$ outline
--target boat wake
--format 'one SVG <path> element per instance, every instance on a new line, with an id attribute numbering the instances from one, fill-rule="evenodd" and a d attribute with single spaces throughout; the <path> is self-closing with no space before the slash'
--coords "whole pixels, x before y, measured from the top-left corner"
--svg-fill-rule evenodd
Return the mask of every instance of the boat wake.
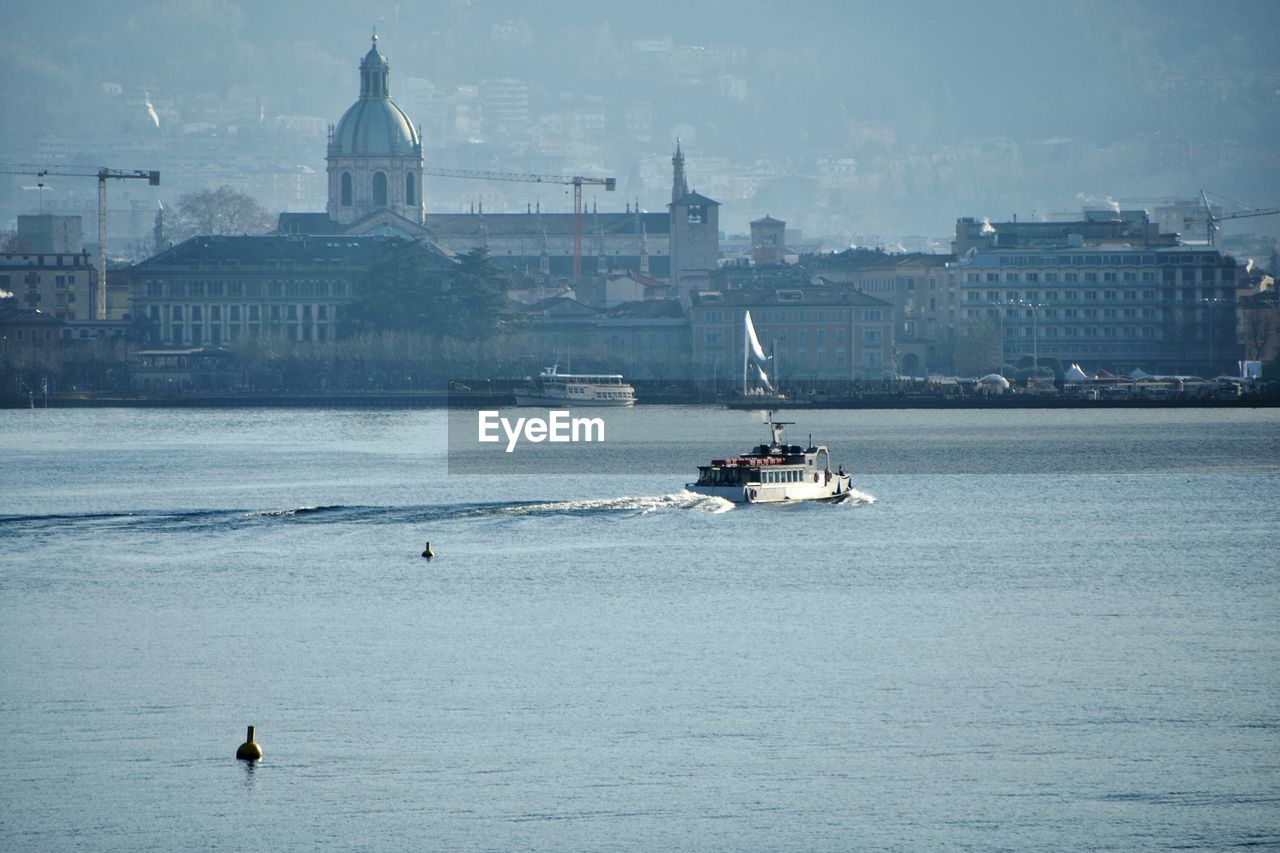
<path id="1" fill-rule="evenodd" d="M 583 515 L 604 512 L 618 512 L 643 515 L 662 510 L 694 510 L 712 513 L 721 513 L 734 508 L 732 503 L 719 497 L 705 496 L 685 491 L 677 493 L 653 497 L 624 497 L 588 500 L 516 504 L 503 508 L 487 508 L 479 512 L 486 514 L 519 515 L 550 514 Z"/>
<path id="2" fill-rule="evenodd" d="M 339 523 L 385 524 L 435 522 L 452 520 L 522 518 L 542 516 L 615 517 L 642 516 L 657 512 L 688 510 L 717 513 L 732 509 L 732 503 L 719 498 L 682 492 L 658 496 L 630 496 L 586 500 L 540 501 L 403 506 L 326 505 L 254 510 L 238 509 L 153 510 L 37 515 L 0 515 L 0 540 L 32 533 L 80 533 L 108 529 L 132 529 L 149 532 L 182 531 L 212 531 L 260 526 L 266 524 L 316 524 Z"/>

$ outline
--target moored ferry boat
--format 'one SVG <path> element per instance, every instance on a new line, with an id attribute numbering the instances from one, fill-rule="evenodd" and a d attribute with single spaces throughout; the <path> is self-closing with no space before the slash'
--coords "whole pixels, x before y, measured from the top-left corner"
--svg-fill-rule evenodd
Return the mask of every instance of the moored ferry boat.
<path id="1" fill-rule="evenodd" d="M 535 378 L 530 376 L 523 385 L 515 387 L 516 405 L 546 407 L 559 405 L 605 407 L 623 407 L 635 405 L 636 400 L 634 388 L 626 382 L 621 374 L 559 374 L 556 365 L 545 369 Z"/>
<path id="2" fill-rule="evenodd" d="M 791 423 L 774 421 L 770 412 L 771 443 L 757 446 L 750 451 L 735 457 L 712 460 L 711 465 L 699 466 L 698 481 L 686 485 L 686 490 L 699 494 L 719 497 L 735 503 L 784 503 L 802 501 L 838 501 L 846 499 L 852 493 L 851 480 L 842 467 L 833 473 L 831 469 L 830 453 L 826 445 L 786 445 L 782 439 L 783 428 Z"/>

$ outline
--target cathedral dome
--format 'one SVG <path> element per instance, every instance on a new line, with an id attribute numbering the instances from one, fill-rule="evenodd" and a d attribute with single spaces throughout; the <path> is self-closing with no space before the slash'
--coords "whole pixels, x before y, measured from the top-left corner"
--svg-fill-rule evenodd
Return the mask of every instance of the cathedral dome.
<path id="1" fill-rule="evenodd" d="M 360 64 L 361 88 L 359 100 L 346 111 L 334 130 L 331 146 L 331 156 L 382 156 L 415 155 L 420 152 L 421 138 L 406 114 L 389 98 L 389 63 L 377 48 L 375 35 L 374 43 Z"/>
<path id="2" fill-rule="evenodd" d="M 405 113 L 388 98 L 372 99 L 361 98 L 347 110 L 335 128 L 332 154 L 339 156 L 362 155 L 379 156 L 416 154 L 420 144 L 420 137 Z"/>

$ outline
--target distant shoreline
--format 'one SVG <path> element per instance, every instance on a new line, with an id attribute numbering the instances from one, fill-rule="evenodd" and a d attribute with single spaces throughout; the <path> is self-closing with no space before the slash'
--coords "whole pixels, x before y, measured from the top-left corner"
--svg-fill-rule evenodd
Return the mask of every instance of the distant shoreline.
<path id="1" fill-rule="evenodd" d="M 104 394 L 50 395 L 47 399 L 42 395 L 0 398 L 0 409 L 44 408 L 333 408 L 409 409 L 514 407 L 514 398 L 507 394 L 462 393 L 438 391 L 356 394 L 194 394 L 178 396 L 159 396 Z M 798 400 L 771 406 L 777 410 L 810 409 L 886 410 L 891 409 L 935 410 L 1120 409 L 1249 408 L 1280 408 L 1280 395 L 1272 394 L 1225 399 L 1168 399 L 1164 400 L 1063 398 L 1058 396 L 1006 395 L 990 397 L 943 397 L 923 395 L 868 395 L 847 399 Z M 640 400 L 639 405 L 680 405 L 747 410 L 759 408 L 739 401 L 707 400 L 652 396 Z"/>

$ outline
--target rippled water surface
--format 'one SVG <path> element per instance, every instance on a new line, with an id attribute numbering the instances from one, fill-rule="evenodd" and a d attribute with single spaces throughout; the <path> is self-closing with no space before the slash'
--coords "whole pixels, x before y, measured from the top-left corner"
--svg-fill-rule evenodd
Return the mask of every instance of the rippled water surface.
<path id="1" fill-rule="evenodd" d="M 644 407 L 622 414 L 601 461 L 551 477 L 445 474 L 446 420 L 441 412 L 226 410 L 0 411 L 0 750 L 0 849 L 556 849 L 1145 848 L 1280 845 L 1280 581 L 1275 510 L 1280 504 L 1280 416 L 1274 411 L 793 412 L 799 430 L 831 445 L 864 497 L 849 504 L 740 509 L 681 491 L 696 462 L 744 449 L 763 438 L 758 416 L 705 409 Z M 232 759 L 247 724 L 254 724 L 266 759 L 250 768 Z M 438 558 L 418 557 L 428 538 Z"/>

